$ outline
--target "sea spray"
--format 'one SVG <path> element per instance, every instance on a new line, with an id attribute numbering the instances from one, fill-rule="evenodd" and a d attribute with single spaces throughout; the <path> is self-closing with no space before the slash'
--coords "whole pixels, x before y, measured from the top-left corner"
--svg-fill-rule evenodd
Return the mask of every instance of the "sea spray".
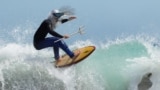
<path id="1" fill-rule="evenodd" d="M 160 73 L 159 70 L 160 63 L 159 59 L 160 49 L 158 45 L 154 47 L 153 43 L 158 43 L 153 39 L 142 37 L 127 37 L 125 38 L 121 38 L 114 40 L 107 41 L 103 43 L 99 44 L 100 43 L 94 43 L 90 40 L 82 41 L 78 41 L 69 46 L 72 50 L 83 46 L 92 45 L 96 46 L 96 51 L 83 61 L 75 65 L 69 67 L 63 68 L 55 68 L 53 63 L 49 63 L 55 60 L 52 58 L 54 57 L 53 53 L 52 48 L 49 48 L 38 51 L 34 49 L 33 45 L 29 43 L 26 44 L 22 43 L 4 43 L 0 47 L 0 72 L 1 90 L 21 90 L 19 89 L 28 90 L 59 90 L 137 90 L 137 86 L 141 79 L 144 74 L 150 72 L 154 75 L 150 78 L 153 84 L 150 90 L 158 90 L 160 81 L 159 78 Z M 65 53 L 61 50 L 60 55 Z"/>

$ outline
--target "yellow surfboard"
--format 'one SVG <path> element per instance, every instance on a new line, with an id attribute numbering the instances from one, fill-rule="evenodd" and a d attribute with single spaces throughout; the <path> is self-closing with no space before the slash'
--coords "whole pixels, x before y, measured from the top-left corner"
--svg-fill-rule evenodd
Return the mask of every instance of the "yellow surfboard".
<path id="1" fill-rule="evenodd" d="M 72 65 L 77 63 L 83 60 L 87 57 L 95 50 L 95 46 L 85 46 L 87 47 L 80 48 L 73 51 L 74 53 L 79 52 L 80 53 L 76 58 L 72 59 L 66 54 L 64 55 L 62 55 L 61 61 L 57 62 L 56 60 L 55 63 L 55 67 L 64 67 Z"/>

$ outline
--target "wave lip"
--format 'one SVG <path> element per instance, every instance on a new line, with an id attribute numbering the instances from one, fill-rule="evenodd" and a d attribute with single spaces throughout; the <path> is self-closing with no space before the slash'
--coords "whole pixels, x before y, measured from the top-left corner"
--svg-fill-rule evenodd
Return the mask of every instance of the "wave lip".
<path id="1" fill-rule="evenodd" d="M 15 43 L 7 43 L 4 45 L 0 46 L 0 82 L 1 80 L 0 87 L 4 90 L 15 89 L 24 89 L 41 90 L 45 89 L 46 90 L 51 90 L 55 88 L 61 90 L 82 90 L 80 89 L 89 90 L 98 90 L 96 89 L 103 90 L 136 90 L 138 84 L 144 74 L 148 72 L 152 72 L 153 76 L 151 80 L 153 84 L 150 90 L 157 90 L 160 88 L 156 86 L 159 84 L 158 76 L 160 75 L 159 67 L 160 62 L 159 59 L 160 49 L 158 45 L 155 46 L 153 43 L 159 43 L 152 39 L 145 38 L 139 37 L 132 37 L 127 38 L 113 40 L 110 40 L 103 43 L 94 43 L 90 40 L 82 41 L 78 41 L 68 46 L 72 49 L 75 49 L 81 47 L 89 45 L 93 45 L 97 48 L 94 53 L 85 60 L 84 61 L 65 69 L 58 69 L 54 68 L 50 61 L 53 61 L 53 53 L 52 48 L 45 49 L 40 51 L 35 50 L 31 44 Z M 62 54 L 65 52 L 61 51 L 60 53 Z"/>

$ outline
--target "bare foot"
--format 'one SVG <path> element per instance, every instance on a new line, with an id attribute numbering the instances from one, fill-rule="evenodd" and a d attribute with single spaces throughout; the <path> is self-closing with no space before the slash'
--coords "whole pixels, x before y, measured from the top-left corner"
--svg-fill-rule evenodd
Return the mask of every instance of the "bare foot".
<path id="1" fill-rule="evenodd" d="M 56 61 L 56 64 L 60 62 L 62 60 L 61 57 L 58 59 L 56 59 L 55 63 Z"/>
<path id="2" fill-rule="evenodd" d="M 80 53 L 80 51 L 78 51 L 74 53 L 74 57 L 71 58 L 73 59 L 77 58 Z"/>

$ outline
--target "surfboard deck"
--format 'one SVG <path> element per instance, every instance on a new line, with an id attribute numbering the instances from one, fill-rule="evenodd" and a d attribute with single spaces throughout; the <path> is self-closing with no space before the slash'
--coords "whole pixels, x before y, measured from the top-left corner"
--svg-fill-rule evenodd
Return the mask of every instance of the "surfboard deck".
<path id="1" fill-rule="evenodd" d="M 83 60 L 89 56 L 95 49 L 95 46 L 85 46 L 87 47 L 83 47 L 72 51 L 75 53 L 79 52 L 79 55 L 75 58 L 74 59 L 70 58 L 67 54 L 62 55 L 61 61 L 57 62 L 56 60 L 55 63 L 55 67 L 64 67 L 72 65 L 77 63 Z"/>

